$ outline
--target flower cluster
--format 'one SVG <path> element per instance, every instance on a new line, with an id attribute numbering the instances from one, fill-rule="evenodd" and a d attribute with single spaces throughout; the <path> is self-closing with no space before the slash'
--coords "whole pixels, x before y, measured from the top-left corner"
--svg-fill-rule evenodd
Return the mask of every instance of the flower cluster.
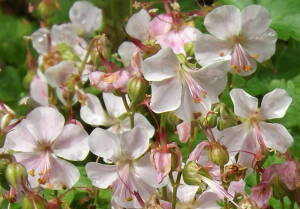
<path id="1" fill-rule="evenodd" d="M 258 5 L 251 5 L 241 10 L 233 6 L 221 6 L 198 13 L 183 13 L 177 1 L 163 0 L 165 12 L 160 14 L 147 3 L 136 4 L 137 10 L 129 19 L 124 28 L 129 38 L 123 42 L 113 55 L 109 49 L 110 44 L 103 28 L 105 16 L 102 10 L 85 1 L 76 1 L 69 12 L 70 23 L 40 28 L 30 36 L 33 48 L 38 52 L 38 62 L 31 81 L 27 105 L 31 110 L 26 116 L 20 117 L 5 104 L 0 104 L 1 132 L 5 137 L 5 143 L 0 156 L 8 165 L 24 165 L 26 172 L 20 176 L 17 166 L 5 173 L 9 183 L 10 203 L 22 197 L 22 204 L 41 205 L 37 208 L 61 208 L 63 195 L 47 201 L 41 197 L 41 190 L 74 190 L 80 178 L 86 174 L 93 186 L 85 185 L 79 188 L 90 192 L 90 206 L 97 203 L 99 188 L 112 191 L 111 208 L 161 208 L 166 209 L 201 208 L 267 208 L 270 197 L 282 200 L 286 195 L 293 202 L 300 204 L 299 196 L 291 194 L 300 192 L 300 164 L 289 155 L 288 149 L 294 140 L 285 127 L 271 120 L 284 117 L 292 99 L 284 89 L 275 89 L 263 96 L 262 100 L 252 96 L 242 89 L 234 88 L 234 84 L 226 81 L 228 77 L 249 76 L 255 72 L 259 64 L 269 59 L 274 54 L 277 39 L 276 32 L 270 28 L 272 18 L 266 9 Z M 245 190 L 245 178 L 254 174 L 260 177 L 250 193 Z M 193 19 L 202 15 L 207 32 L 201 32 L 195 25 Z M 283 164 L 274 164 L 266 168 L 263 162 L 272 157 L 281 159 Z M 219 99 L 229 92 L 233 105 L 233 110 Z M 80 171 L 76 165 L 84 166 L 84 172 Z"/>

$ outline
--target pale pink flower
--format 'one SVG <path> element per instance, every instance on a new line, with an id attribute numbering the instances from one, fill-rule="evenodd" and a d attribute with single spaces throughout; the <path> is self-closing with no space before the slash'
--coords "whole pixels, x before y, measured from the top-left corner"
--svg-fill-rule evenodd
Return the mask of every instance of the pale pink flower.
<path id="1" fill-rule="evenodd" d="M 250 166 L 253 160 L 253 154 L 256 154 L 262 148 L 269 147 L 283 153 L 287 151 L 288 146 L 293 142 L 293 138 L 282 124 L 263 122 L 266 120 L 277 118 L 282 118 L 285 114 L 292 100 L 285 90 L 281 89 L 275 89 L 264 96 L 260 108 L 258 108 L 258 99 L 250 95 L 241 89 L 232 89 L 230 95 L 234 105 L 234 111 L 237 116 L 241 117 L 242 121 L 242 124 L 225 129 L 221 133 L 221 143 L 227 146 L 230 153 L 235 155 L 239 151 L 239 156 L 238 163 L 245 165 Z"/>
<path id="2" fill-rule="evenodd" d="M 251 5 L 245 8 L 241 11 L 237 8 L 231 5 L 227 5 L 216 8 L 205 17 L 204 24 L 206 28 L 212 35 L 204 34 L 200 34 L 197 38 L 195 52 L 196 57 L 201 65 L 205 65 L 219 59 L 228 58 L 232 66 L 232 72 L 245 76 L 249 75 L 255 72 L 257 65 L 255 61 L 262 62 L 270 58 L 274 54 L 277 37 L 275 31 L 269 28 L 272 20 L 266 9 L 258 5 Z"/>
<path id="3" fill-rule="evenodd" d="M 142 67 L 142 71 L 145 79 L 152 82 L 151 85 L 152 94 L 150 106 L 154 112 L 159 113 L 171 111 L 175 111 L 176 116 L 185 121 L 190 121 L 194 119 L 194 114 L 197 113 L 206 114 L 210 109 L 211 104 L 218 102 L 218 95 L 222 92 L 226 85 L 227 78 L 223 69 L 225 62 L 217 62 L 200 69 L 191 69 L 184 64 L 181 64 L 170 47 L 162 49 L 156 54 L 144 60 Z"/>
<path id="4" fill-rule="evenodd" d="M 31 112 L 13 129 L 6 135 L 5 148 L 15 151 L 14 155 L 17 161 L 25 166 L 29 174 L 29 181 L 32 187 L 40 186 L 51 189 L 58 189 L 71 188 L 78 180 L 80 175 L 78 169 L 70 163 L 60 158 L 63 158 L 69 160 L 80 161 L 84 160 L 89 151 L 87 137 L 89 136 L 81 126 L 70 124 L 65 125 L 65 118 L 56 109 L 48 107 L 38 107 Z"/>
<path id="5" fill-rule="evenodd" d="M 156 182 L 157 177 L 156 172 L 150 161 L 150 155 L 148 154 L 143 155 L 147 150 L 149 146 L 149 137 L 141 128 L 135 127 L 135 128 L 127 132 L 120 134 L 115 134 L 103 129 L 99 128 L 94 129 L 94 130 L 89 137 L 89 143 L 91 151 L 98 156 L 102 157 L 107 162 L 113 162 L 113 165 L 109 164 L 110 165 L 101 164 L 93 162 L 89 162 L 86 166 L 87 175 L 92 181 L 93 185 L 99 188 L 106 188 L 112 185 L 113 193 L 113 200 L 119 205 L 126 208 L 141 208 L 144 206 L 144 202 L 148 200 L 158 185 Z"/>
<path id="6" fill-rule="evenodd" d="M 187 122 L 183 121 L 183 122 L 177 125 L 176 127 L 180 142 L 183 143 L 187 143 L 188 140 L 191 136 L 191 122 Z"/>

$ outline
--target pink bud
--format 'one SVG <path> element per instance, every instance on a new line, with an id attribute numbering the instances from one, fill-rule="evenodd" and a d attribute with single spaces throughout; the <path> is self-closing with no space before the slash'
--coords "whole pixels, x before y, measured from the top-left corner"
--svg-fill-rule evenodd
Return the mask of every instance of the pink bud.
<path id="1" fill-rule="evenodd" d="M 185 122 L 185 121 L 181 123 L 176 126 L 178 135 L 179 137 L 180 142 L 185 143 L 187 142 L 191 135 L 191 122 Z"/>
<path id="2" fill-rule="evenodd" d="M 155 151 L 151 153 L 152 157 L 155 168 L 156 169 L 158 174 L 157 179 L 158 183 L 161 183 L 164 177 L 168 175 L 168 174 L 171 170 L 172 165 L 171 162 L 172 158 L 172 154 L 167 152 L 157 151 Z"/>
<path id="3" fill-rule="evenodd" d="M 288 188 L 290 190 L 295 190 L 298 186 L 299 188 L 300 179 L 300 175 L 299 170 L 295 161 L 288 161 L 281 165 L 278 165 L 277 170 L 281 178 L 281 179 Z"/>

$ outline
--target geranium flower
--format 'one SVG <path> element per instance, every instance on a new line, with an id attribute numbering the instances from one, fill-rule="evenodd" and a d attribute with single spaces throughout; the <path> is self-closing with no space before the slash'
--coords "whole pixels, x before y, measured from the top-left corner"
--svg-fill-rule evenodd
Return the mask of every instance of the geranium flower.
<path id="1" fill-rule="evenodd" d="M 288 146 L 293 142 L 293 138 L 282 124 L 264 122 L 265 120 L 277 118 L 282 118 L 285 114 L 292 100 L 285 90 L 281 89 L 275 89 L 264 96 L 260 108 L 258 108 L 258 102 L 257 98 L 253 97 L 241 89 L 232 89 L 230 95 L 234 105 L 234 111 L 236 115 L 241 117 L 243 121 L 242 124 L 222 130 L 220 142 L 228 147 L 228 151 L 234 154 L 240 150 L 238 162 L 245 165 L 251 165 L 253 154 L 257 153 L 261 148 L 268 147 L 283 153 L 287 151 Z"/>
<path id="2" fill-rule="evenodd" d="M 190 121 L 194 119 L 194 114 L 200 113 L 205 114 L 210 110 L 210 105 L 218 101 L 218 95 L 224 90 L 227 80 L 223 68 L 226 67 L 226 62 L 217 62 L 200 69 L 191 69 L 184 64 L 181 64 L 170 47 L 162 49 L 156 54 L 144 60 L 142 67 L 142 71 L 145 79 L 152 82 L 151 85 L 152 94 L 150 107 L 154 112 L 159 113 L 171 111 L 175 111 L 176 116 L 185 121 Z"/>
<path id="3" fill-rule="evenodd" d="M 31 112 L 13 129 L 6 135 L 5 148 L 15 151 L 14 155 L 16 160 L 25 166 L 29 174 L 29 181 L 32 187 L 41 186 L 50 189 L 58 189 L 71 188 L 78 180 L 80 175 L 78 169 L 70 163 L 60 158 L 63 158 L 69 160 L 80 161 L 84 160 L 89 151 L 87 139 L 88 135 L 80 125 L 70 124 L 65 125 L 65 118 L 56 109 L 48 107 L 38 107 Z"/>
<path id="4" fill-rule="evenodd" d="M 270 58 L 274 54 L 277 37 L 275 31 L 269 28 L 272 20 L 266 9 L 258 5 L 252 5 L 245 8 L 241 11 L 237 8 L 231 5 L 227 5 L 216 8 L 205 17 L 204 24 L 206 28 L 212 35 L 204 34 L 199 35 L 196 43 L 195 54 L 201 65 L 205 65 L 221 58 L 222 59 L 229 56 L 232 68 L 232 72 L 245 76 L 254 73 L 256 69 L 256 61 L 262 62 Z"/>
<path id="5" fill-rule="evenodd" d="M 153 192 L 155 187 L 158 187 L 156 180 L 157 178 L 156 172 L 150 161 L 149 153 L 142 156 L 147 150 L 149 146 L 149 136 L 140 128 L 135 127 L 135 128 L 122 134 L 114 134 L 106 130 L 99 128 L 94 129 L 94 130 L 89 137 L 89 143 L 91 151 L 98 156 L 102 157 L 107 162 L 113 162 L 115 165 L 107 165 L 94 162 L 89 162 L 86 166 L 87 175 L 92 181 L 93 185 L 99 188 L 106 188 L 112 185 L 113 193 L 113 201 L 119 205 L 126 208 L 141 208 L 144 206 L 144 202 L 148 200 Z"/>

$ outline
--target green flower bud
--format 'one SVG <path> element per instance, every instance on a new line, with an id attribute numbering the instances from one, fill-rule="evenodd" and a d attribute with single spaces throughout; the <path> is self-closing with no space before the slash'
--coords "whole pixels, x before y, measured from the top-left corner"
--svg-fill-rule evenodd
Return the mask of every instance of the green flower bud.
<path id="1" fill-rule="evenodd" d="M 24 184 L 26 182 L 27 178 L 27 173 L 26 169 L 22 164 L 13 162 L 15 163 L 12 163 L 8 164 L 5 170 L 5 176 L 7 181 L 12 187 L 17 188 L 18 188 L 20 184 Z"/>
<path id="2" fill-rule="evenodd" d="M 218 120 L 217 114 L 213 113 L 209 113 L 207 117 L 201 117 L 199 121 L 201 125 L 201 126 L 206 127 L 214 128 L 217 124 L 217 118 Z"/>
<path id="3" fill-rule="evenodd" d="M 23 80 L 23 86 L 25 89 L 29 89 L 31 82 L 35 74 L 35 72 L 31 70 L 27 72 Z"/>
<path id="4" fill-rule="evenodd" d="M 44 19 L 45 19 L 51 16 L 56 12 L 59 7 L 59 5 L 57 1 L 58 0 L 44 0 L 40 2 L 37 8 L 37 11 L 41 18 Z"/>
<path id="5" fill-rule="evenodd" d="M 0 186 L 5 189 L 8 190 L 9 190 L 9 186 L 7 180 L 6 182 L 5 172 L 7 165 L 11 162 L 10 160 L 5 158 L 1 158 L 0 161 Z"/>
<path id="6" fill-rule="evenodd" d="M 61 54 L 61 58 L 64 60 L 69 61 L 80 61 L 80 59 L 76 54 L 74 51 L 74 50 L 70 45 L 63 43 L 61 43 L 56 46 L 56 50 Z"/>
<path id="7" fill-rule="evenodd" d="M 128 95 L 133 104 L 137 104 L 143 101 L 145 95 L 147 91 L 148 86 L 148 82 L 141 77 L 139 77 L 135 76 L 129 80 L 127 92 L 128 92 Z"/>
<path id="8" fill-rule="evenodd" d="M 230 127 L 237 125 L 237 122 L 233 119 L 228 119 L 220 118 L 217 123 L 217 126 L 218 130 L 222 131 L 223 130 Z"/>
<path id="9" fill-rule="evenodd" d="M 183 178 L 185 183 L 189 185 L 199 185 L 199 186 L 203 184 L 203 183 L 202 179 L 204 175 L 204 177 L 211 178 L 208 172 L 202 167 L 195 162 L 193 161 L 189 161 L 185 166 L 183 170 Z"/>
<path id="10" fill-rule="evenodd" d="M 229 155 L 226 147 L 225 146 L 218 143 L 212 143 L 208 148 L 208 159 L 217 165 L 222 166 L 223 166 L 228 163 L 229 159 Z"/>
<path id="11" fill-rule="evenodd" d="M 26 194 L 25 196 L 24 194 L 22 201 L 21 200 L 22 209 L 47 209 L 47 204 L 46 200 L 39 196 L 40 195 L 32 194 Z"/>

